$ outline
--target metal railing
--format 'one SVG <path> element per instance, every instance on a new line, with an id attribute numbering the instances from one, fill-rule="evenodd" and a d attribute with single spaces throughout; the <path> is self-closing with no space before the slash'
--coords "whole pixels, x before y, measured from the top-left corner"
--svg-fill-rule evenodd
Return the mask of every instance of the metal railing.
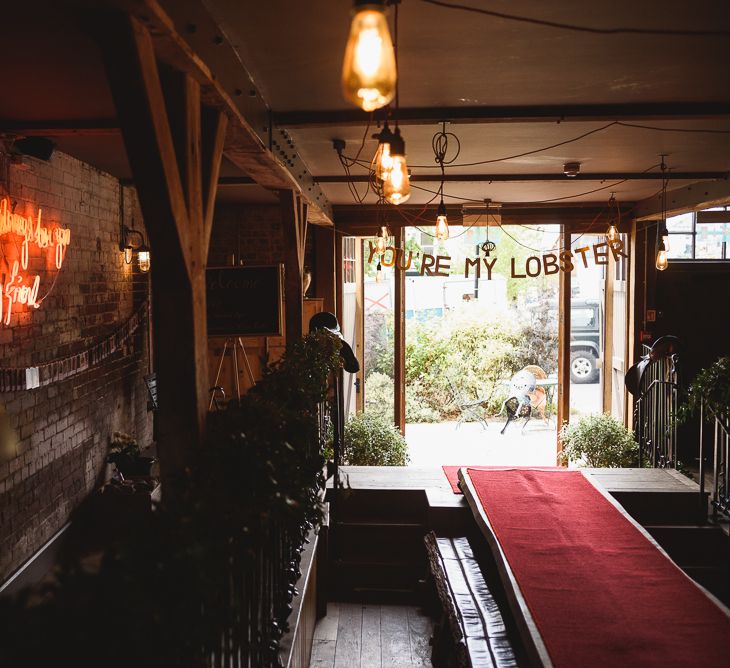
<path id="1" fill-rule="evenodd" d="M 712 460 L 713 469 L 712 474 L 712 488 L 710 492 L 710 505 L 712 509 L 713 519 L 717 519 L 719 513 L 730 518 L 730 408 L 726 408 L 723 412 L 719 412 L 711 407 L 707 402 L 703 401 L 700 407 L 700 427 L 699 440 L 700 444 L 699 463 L 699 482 L 701 496 L 705 494 L 704 431 L 708 424 L 711 425 L 713 445 Z"/>
<path id="2" fill-rule="evenodd" d="M 670 355 L 649 362 L 642 377 L 639 395 L 634 406 L 634 429 L 639 448 L 639 467 L 649 465 L 656 468 L 676 468 L 677 446 L 677 427 L 675 418 L 678 406 L 678 376 L 676 355 Z M 644 345 L 644 352 L 647 357 L 652 351 Z"/>

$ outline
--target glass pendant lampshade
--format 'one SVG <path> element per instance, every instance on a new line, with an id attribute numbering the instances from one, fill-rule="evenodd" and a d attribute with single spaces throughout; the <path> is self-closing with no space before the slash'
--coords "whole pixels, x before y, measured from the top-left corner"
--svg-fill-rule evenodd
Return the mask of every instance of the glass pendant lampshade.
<path id="1" fill-rule="evenodd" d="M 405 143 L 400 134 L 400 130 L 397 127 L 392 139 L 390 149 L 393 163 L 389 178 L 384 181 L 383 188 L 383 195 L 388 202 L 395 205 L 401 204 L 408 200 L 410 196 L 410 186 L 408 170 L 405 154 Z"/>
<path id="2" fill-rule="evenodd" d="M 435 235 L 436 239 L 444 241 L 449 238 L 449 229 L 446 209 L 443 200 L 442 200 L 439 205 L 437 212 L 436 230 Z"/>
<path id="3" fill-rule="evenodd" d="M 385 13 L 384 2 L 356 0 L 342 68 L 342 87 L 345 98 L 368 112 L 381 108 L 390 102 L 395 94 L 397 75 L 395 53 Z"/>

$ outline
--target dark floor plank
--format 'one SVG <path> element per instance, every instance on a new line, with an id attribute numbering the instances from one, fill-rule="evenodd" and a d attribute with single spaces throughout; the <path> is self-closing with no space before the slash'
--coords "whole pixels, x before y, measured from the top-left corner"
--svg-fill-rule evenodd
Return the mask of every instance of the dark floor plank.
<path id="1" fill-rule="evenodd" d="M 430 618 L 419 610 L 411 607 L 407 610 L 408 616 L 408 624 L 411 649 L 412 665 L 415 667 L 431 666 L 431 648 L 430 641 L 432 630 L 432 622 Z"/>
<path id="2" fill-rule="evenodd" d="M 408 620 L 408 607 L 402 606 L 382 605 L 381 610 L 381 640 L 382 662 L 383 668 L 411 668 L 412 664 Z"/>
<path id="3" fill-rule="evenodd" d="M 367 605 L 363 607 L 362 630 L 361 663 L 361 668 L 382 668 L 381 643 L 381 606 L 377 605 Z"/>
<path id="4" fill-rule="evenodd" d="M 313 642 L 310 664 L 310 668 L 333 668 L 335 664 L 335 660 L 336 640 L 323 640 L 315 639 Z"/>
<path id="5" fill-rule="evenodd" d="M 334 664 L 335 668 L 356 668 L 360 666 L 363 610 L 362 604 L 340 603 L 339 608 L 339 616 Z"/>

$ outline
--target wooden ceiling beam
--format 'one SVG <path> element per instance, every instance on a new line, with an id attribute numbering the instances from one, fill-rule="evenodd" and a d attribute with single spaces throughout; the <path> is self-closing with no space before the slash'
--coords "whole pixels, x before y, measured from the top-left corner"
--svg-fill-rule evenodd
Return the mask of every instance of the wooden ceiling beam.
<path id="1" fill-rule="evenodd" d="M 302 160 L 287 132 L 271 127 L 269 108 L 257 89 L 234 47 L 216 23 L 201 0 L 177 0 L 163 8 L 157 0 L 108 0 L 104 3 L 128 13 L 146 26 L 152 37 L 158 59 L 178 71 L 184 72 L 200 83 L 202 104 L 223 110 L 229 119 L 224 152 L 225 156 L 262 186 L 273 190 L 293 189 L 300 193 L 309 205 L 310 223 L 331 224 L 332 212 L 330 203 Z"/>
<path id="2" fill-rule="evenodd" d="M 726 178 L 718 180 L 697 182 L 677 189 L 667 191 L 667 212 L 662 211 L 662 194 L 658 194 L 637 203 L 634 215 L 636 220 L 655 220 L 661 218 L 663 214 L 673 215 L 730 204 L 730 179 Z"/>
<path id="3" fill-rule="evenodd" d="M 401 108 L 398 112 L 398 122 L 403 125 L 431 124 L 446 121 L 465 124 L 559 122 L 565 121 L 584 122 L 687 120 L 697 121 L 706 120 L 730 119 L 730 104 L 721 102 L 667 102 L 663 103 L 635 103 L 613 104 L 570 105 L 501 106 Z M 273 113 L 274 125 L 290 129 L 313 127 L 350 126 L 354 125 L 365 126 L 370 119 L 370 114 L 357 109 L 340 109 L 315 111 L 283 111 Z M 375 118 L 385 118 L 385 112 L 375 112 Z"/>
<path id="4" fill-rule="evenodd" d="M 530 182 L 534 181 L 549 182 L 555 181 L 560 182 L 589 181 L 599 182 L 606 181 L 633 181 L 640 180 L 661 181 L 664 177 L 668 180 L 694 180 L 727 179 L 727 172 L 697 172 L 668 172 L 665 176 L 657 172 L 581 173 L 573 177 L 560 173 L 488 174 L 468 174 L 452 173 L 415 174 L 410 177 L 410 182 L 426 182 L 437 183 L 442 181 L 447 182 L 467 183 L 482 182 Z M 322 175 L 313 177 L 317 183 L 368 183 L 370 179 L 370 174 L 360 174 L 348 175 Z"/>

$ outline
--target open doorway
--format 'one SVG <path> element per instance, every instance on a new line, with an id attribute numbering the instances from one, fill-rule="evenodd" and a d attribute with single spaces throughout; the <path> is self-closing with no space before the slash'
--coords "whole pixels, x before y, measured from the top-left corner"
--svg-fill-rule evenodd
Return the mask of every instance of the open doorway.
<path id="1" fill-rule="evenodd" d="M 625 396 L 620 387 L 625 354 L 626 263 L 609 258 L 605 265 L 594 260 L 594 245 L 605 246 L 604 236 L 580 234 L 571 236 L 574 266 L 565 290 L 557 269 L 546 271 L 545 255 L 561 253 L 561 234 L 559 225 L 494 226 L 453 227 L 448 241 L 437 241 L 434 228 L 408 226 L 402 232 L 401 270 L 388 254 L 383 262 L 370 252 L 371 239 L 359 238 L 361 265 L 359 284 L 362 319 L 362 408 L 400 424 L 394 407 L 402 390 L 405 413 L 403 424 L 411 465 L 426 466 L 457 464 L 554 466 L 558 445 L 558 405 L 562 402 L 564 419 L 575 419 L 607 409 L 621 418 Z M 403 389 L 396 383 L 399 348 L 396 326 L 401 308 L 404 327 L 402 348 Z M 559 338 L 559 303 L 570 309 L 570 337 Z M 561 348 L 568 361 L 564 393 L 558 383 L 558 354 Z M 423 258 L 442 258 L 438 265 L 423 270 Z M 403 298 L 398 300 L 398 281 L 403 280 Z M 484 244 L 488 240 L 494 245 L 486 256 Z M 570 295 L 561 300 L 561 289 Z"/>
<path id="2" fill-rule="evenodd" d="M 555 465 L 556 453 L 556 415 L 558 320 L 557 315 L 559 282 L 556 274 L 530 277 L 525 270 L 527 258 L 558 247 L 559 231 L 553 228 L 500 227 L 496 225 L 454 228 L 448 241 L 435 240 L 435 228 L 413 227 L 406 229 L 406 249 L 421 257 L 425 255 L 450 257 L 449 268 L 431 276 L 415 265 L 405 274 L 405 349 L 406 435 L 412 465 L 482 464 L 487 465 Z M 487 255 L 483 246 L 488 240 L 495 246 Z"/>

